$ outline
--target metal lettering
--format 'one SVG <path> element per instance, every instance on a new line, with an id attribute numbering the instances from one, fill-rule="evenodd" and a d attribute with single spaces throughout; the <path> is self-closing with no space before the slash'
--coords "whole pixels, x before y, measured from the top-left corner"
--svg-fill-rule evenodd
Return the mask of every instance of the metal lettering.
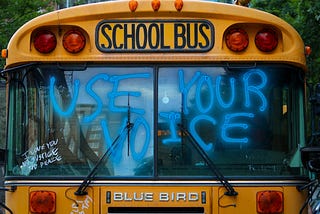
<path id="1" fill-rule="evenodd" d="M 134 201 L 153 201 L 154 197 L 154 193 L 146 192 L 147 193 L 142 192 L 136 193 L 138 192 L 129 193 L 131 192 L 114 192 L 113 195 L 113 200 L 116 201 L 128 201 L 126 202 Z"/>
<path id="2" fill-rule="evenodd" d="M 145 193 L 145 201 L 153 201 L 153 193 Z"/>
<path id="3" fill-rule="evenodd" d="M 159 200 L 162 201 L 169 201 L 169 194 L 167 193 L 159 193 Z"/>
<path id="4" fill-rule="evenodd" d="M 186 193 L 177 193 L 176 198 L 177 201 L 182 200 L 182 201 L 186 201 Z"/>
<path id="5" fill-rule="evenodd" d="M 137 201 L 151 202 L 158 198 L 158 201 L 163 202 L 168 202 L 170 201 L 175 202 L 184 201 L 195 202 L 199 201 L 200 195 L 200 193 L 196 192 L 188 192 L 190 193 L 184 192 L 160 192 L 158 193 L 158 197 L 155 197 L 155 193 L 151 192 L 114 192 L 113 195 L 113 200 L 116 201 L 120 202 L 120 201 L 124 202 Z"/>

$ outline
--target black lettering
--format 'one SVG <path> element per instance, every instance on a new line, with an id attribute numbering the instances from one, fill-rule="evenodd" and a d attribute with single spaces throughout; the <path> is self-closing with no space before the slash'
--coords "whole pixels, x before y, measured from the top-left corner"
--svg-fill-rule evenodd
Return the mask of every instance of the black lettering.
<path id="1" fill-rule="evenodd" d="M 204 45 L 201 41 L 199 44 L 199 47 L 202 48 L 206 48 L 208 47 L 210 42 L 209 43 L 209 39 L 207 35 L 204 30 L 205 29 L 210 29 L 210 27 L 206 24 L 202 23 L 204 24 L 200 24 L 199 29 L 199 31 L 205 41 L 205 43 Z"/>
<path id="2" fill-rule="evenodd" d="M 101 27 L 102 34 L 107 41 L 107 44 L 109 45 L 103 44 L 101 44 L 101 47 L 108 49 L 110 49 L 112 47 L 112 43 L 111 39 L 106 31 L 107 30 L 105 29 L 110 30 L 112 29 L 110 25 L 108 24 L 106 24 Z"/>
<path id="3" fill-rule="evenodd" d="M 151 49 L 157 49 L 159 46 L 159 37 L 160 33 L 159 26 L 157 24 L 151 23 L 153 24 L 150 24 L 148 31 L 148 42 Z M 153 44 L 153 36 L 155 39 L 155 44 Z"/>
<path id="4" fill-rule="evenodd" d="M 112 33 L 113 47 L 116 49 L 122 49 L 123 47 L 123 43 L 121 43 L 118 47 L 117 42 L 117 29 L 121 29 L 122 31 L 123 27 L 121 24 L 115 24 L 114 28 L 113 29 Z"/>
<path id="5" fill-rule="evenodd" d="M 145 25 L 146 24 L 138 24 L 136 28 L 136 44 L 138 49 L 145 49 L 147 44 L 147 29 Z M 140 31 L 142 34 L 142 36 L 140 36 Z M 141 46 L 141 42 L 142 40 L 142 44 Z"/>
<path id="6" fill-rule="evenodd" d="M 159 22 L 150 20 L 138 20 L 136 21 L 121 21 L 117 24 L 115 21 L 102 23 L 97 26 L 96 39 L 97 37 L 96 43 L 97 47 L 103 52 L 113 51 L 118 52 L 131 52 L 135 51 L 150 52 L 166 52 L 170 51 L 181 52 L 190 52 L 197 51 L 201 52 L 208 51 L 208 48 L 212 48 L 214 41 L 214 29 L 210 22 L 199 20 L 187 20 L 183 21 L 171 20 L 160 20 Z"/>
<path id="7" fill-rule="evenodd" d="M 193 42 L 194 44 L 193 45 L 191 44 L 192 36 L 191 37 L 192 33 L 192 29 L 190 28 L 192 28 L 190 23 L 188 23 L 187 26 L 187 47 L 191 49 L 196 48 L 198 44 L 198 24 L 196 23 L 194 24 L 193 29 L 193 35 L 194 33 Z"/>
<path id="8" fill-rule="evenodd" d="M 174 24 L 174 48 L 177 49 L 182 49 L 186 46 L 186 42 L 185 31 L 186 33 L 185 25 L 178 23 L 176 24 Z"/>
<path id="9" fill-rule="evenodd" d="M 170 49 L 170 46 L 169 45 L 165 45 L 165 32 L 164 25 L 162 22 L 160 25 L 160 31 L 161 35 L 160 39 L 161 43 L 161 49 Z"/>
<path id="10" fill-rule="evenodd" d="M 132 42 L 131 47 L 133 49 L 135 49 L 135 29 L 134 31 L 135 27 L 135 24 L 131 24 L 131 34 L 128 33 L 128 26 L 126 23 L 124 26 L 124 49 L 128 49 L 128 39 L 131 39 L 131 44 Z"/>

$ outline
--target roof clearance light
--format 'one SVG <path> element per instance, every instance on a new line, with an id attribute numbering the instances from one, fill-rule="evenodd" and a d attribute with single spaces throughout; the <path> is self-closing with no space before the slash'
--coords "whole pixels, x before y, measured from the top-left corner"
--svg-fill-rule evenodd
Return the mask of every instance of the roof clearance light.
<path id="1" fill-rule="evenodd" d="M 256 202 L 257 212 L 260 214 L 279 214 L 283 213 L 283 193 L 279 191 L 259 191 L 261 192 L 257 192 L 256 198 Z"/>
<path id="2" fill-rule="evenodd" d="M 277 47 L 278 43 L 278 38 L 276 32 L 273 30 L 268 28 L 264 28 L 266 29 L 263 29 L 256 34 L 255 41 L 256 47 L 260 50 L 264 52 L 270 52 L 272 51 Z"/>
<path id="3" fill-rule="evenodd" d="M 175 0 L 174 4 L 176 9 L 176 10 L 180 12 L 182 10 L 183 6 L 183 0 Z"/>
<path id="4" fill-rule="evenodd" d="M 135 12 L 138 6 L 138 2 L 135 0 L 130 0 L 129 3 L 129 9 L 132 11 L 130 12 Z"/>
<path id="5" fill-rule="evenodd" d="M 57 45 L 57 41 L 55 36 L 52 32 L 45 30 L 41 31 L 40 31 L 35 35 L 34 40 L 34 45 L 35 49 L 41 53 L 45 53 L 44 54 L 52 52 L 56 47 Z"/>
<path id="6" fill-rule="evenodd" d="M 245 50 L 248 46 L 249 42 L 249 38 L 247 32 L 242 29 L 238 28 L 234 28 L 229 30 L 228 31 L 225 38 L 225 40 L 226 44 L 229 49 L 235 52 L 240 52 Z"/>
<path id="7" fill-rule="evenodd" d="M 161 5 L 160 0 L 152 0 L 151 4 L 153 9 L 155 12 L 159 10 L 160 6 Z"/>
<path id="8" fill-rule="evenodd" d="M 32 191 L 34 192 L 30 192 L 29 199 L 29 208 L 31 213 L 34 214 L 52 214 L 56 212 L 56 196 L 55 192 L 49 191 Z"/>
<path id="9" fill-rule="evenodd" d="M 71 53 L 78 53 L 81 51 L 82 51 L 86 44 L 86 40 L 84 35 L 80 31 L 76 30 L 69 30 L 63 37 L 63 45 L 65 49 L 66 50 Z"/>

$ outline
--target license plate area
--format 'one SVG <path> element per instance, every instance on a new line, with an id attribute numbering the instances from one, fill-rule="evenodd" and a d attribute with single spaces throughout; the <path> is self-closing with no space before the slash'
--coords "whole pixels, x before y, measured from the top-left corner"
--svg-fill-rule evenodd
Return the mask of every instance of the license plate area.
<path id="1" fill-rule="evenodd" d="M 176 214 L 180 213 L 191 214 L 204 214 L 204 208 L 202 207 L 109 207 L 108 209 L 108 213 L 111 214 L 130 214 L 128 213 L 142 214 L 146 213 L 151 214 Z"/>

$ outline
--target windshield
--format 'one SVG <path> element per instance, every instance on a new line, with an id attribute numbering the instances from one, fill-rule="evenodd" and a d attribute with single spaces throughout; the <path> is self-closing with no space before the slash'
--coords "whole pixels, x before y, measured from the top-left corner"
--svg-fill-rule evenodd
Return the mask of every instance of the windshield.
<path id="1" fill-rule="evenodd" d="M 216 176 L 209 166 L 207 158 L 216 165 L 225 176 L 293 176 L 302 175 L 302 168 L 300 162 L 296 157 L 300 146 L 304 144 L 303 103 L 303 82 L 300 77 L 301 73 L 293 68 L 284 66 L 263 66 L 231 68 L 227 66 L 163 66 L 107 66 L 103 65 L 71 66 L 41 65 L 19 70 L 13 73 L 10 80 L 9 99 L 8 158 L 7 174 L 14 176 L 86 176 L 106 152 L 105 160 L 99 166 L 97 177 L 174 177 L 185 178 L 196 177 L 207 178 Z M 205 155 L 194 148 L 193 140 Z"/>

